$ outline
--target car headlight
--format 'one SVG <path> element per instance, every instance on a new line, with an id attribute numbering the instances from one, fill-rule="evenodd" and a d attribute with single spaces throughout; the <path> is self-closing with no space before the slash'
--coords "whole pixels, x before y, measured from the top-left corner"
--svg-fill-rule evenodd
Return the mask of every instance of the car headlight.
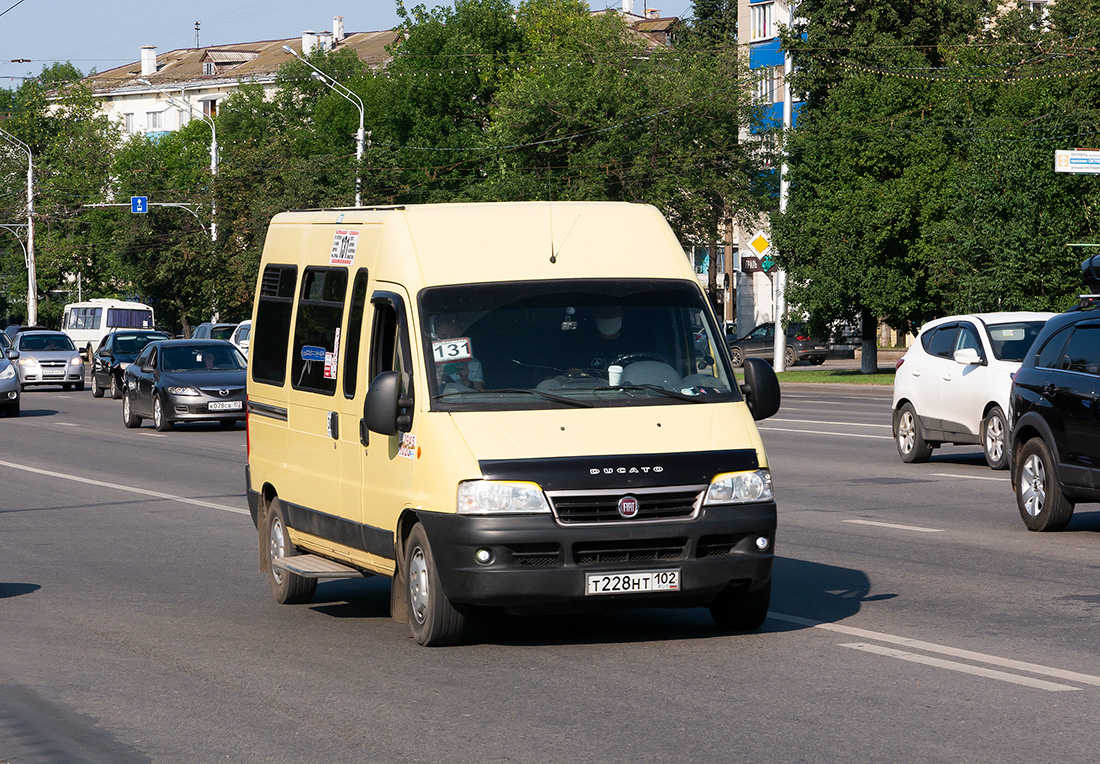
<path id="1" fill-rule="evenodd" d="M 550 508 L 540 487 L 534 483 L 479 480 L 461 482 L 458 487 L 457 504 L 457 513 L 471 515 L 511 513 L 515 514 L 540 513 L 550 513 Z"/>
<path id="2" fill-rule="evenodd" d="M 70 361 L 70 365 L 75 366 L 83 366 L 83 361 L 80 356 L 74 356 Z"/>
<path id="3" fill-rule="evenodd" d="M 13 378 L 16 376 L 16 372 L 14 366 L 8 364 L 0 373 L 0 380 L 4 380 Z"/>
<path id="4" fill-rule="evenodd" d="M 183 396 L 199 396 L 200 392 L 195 388 L 187 386 L 170 386 L 165 388 L 168 393 L 172 395 Z"/>
<path id="5" fill-rule="evenodd" d="M 21 357 L 17 362 L 22 366 L 37 366 L 38 364 L 37 360 L 33 358 L 29 357 Z"/>
<path id="6" fill-rule="evenodd" d="M 773 500 L 772 483 L 769 469 L 722 474 L 715 477 L 708 489 L 704 503 L 708 505 L 717 504 L 732 504 L 769 501 Z"/>

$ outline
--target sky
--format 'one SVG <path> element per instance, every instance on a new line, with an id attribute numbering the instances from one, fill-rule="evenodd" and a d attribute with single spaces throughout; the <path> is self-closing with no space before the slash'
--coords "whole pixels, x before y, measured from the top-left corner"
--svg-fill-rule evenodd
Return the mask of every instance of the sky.
<path id="1" fill-rule="evenodd" d="M 38 74 L 51 63 L 69 61 L 86 75 L 94 69 L 100 72 L 140 60 L 141 46 L 154 45 L 161 52 L 195 46 L 195 21 L 200 22 L 199 47 L 297 37 L 305 30 L 331 31 L 333 16 L 343 16 L 346 33 L 390 29 L 398 23 L 395 0 L 185 0 L 0 0 L 0 87 L 16 88 L 24 76 Z M 691 0 L 635 0 L 635 9 L 645 6 L 660 8 L 663 16 L 686 16 L 691 10 Z M 451 0 L 406 0 L 406 9 L 421 3 L 429 7 L 452 4 Z M 621 0 L 588 0 L 592 8 L 621 7 Z M 30 59 L 26 62 L 11 63 L 11 59 Z"/>

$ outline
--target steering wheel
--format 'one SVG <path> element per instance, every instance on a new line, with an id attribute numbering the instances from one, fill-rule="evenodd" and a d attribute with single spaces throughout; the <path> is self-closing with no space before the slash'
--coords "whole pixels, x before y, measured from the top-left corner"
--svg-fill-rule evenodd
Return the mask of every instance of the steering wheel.
<path id="1" fill-rule="evenodd" d="M 662 363 L 666 365 L 671 365 L 663 355 L 653 352 L 636 352 L 619 355 L 611 364 L 624 366 L 643 361 L 654 361 Z"/>

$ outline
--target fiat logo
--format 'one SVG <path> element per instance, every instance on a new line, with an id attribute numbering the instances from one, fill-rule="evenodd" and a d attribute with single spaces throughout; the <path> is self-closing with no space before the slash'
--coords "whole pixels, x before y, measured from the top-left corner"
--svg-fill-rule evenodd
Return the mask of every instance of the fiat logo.
<path id="1" fill-rule="evenodd" d="M 640 506 L 638 499 L 632 496 L 624 496 L 618 502 L 618 513 L 625 519 L 629 519 L 634 517 L 638 514 Z"/>

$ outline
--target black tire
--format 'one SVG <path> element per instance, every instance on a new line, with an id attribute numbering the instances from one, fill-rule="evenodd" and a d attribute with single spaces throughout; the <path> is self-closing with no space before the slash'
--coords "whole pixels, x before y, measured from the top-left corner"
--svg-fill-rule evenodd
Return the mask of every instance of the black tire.
<path id="1" fill-rule="evenodd" d="M 764 623 L 770 603 L 771 583 L 770 578 L 768 583 L 759 589 L 749 592 L 738 590 L 722 592 L 709 607 L 711 615 L 719 629 L 723 631 L 752 631 L 757 629 Z"/>
<path id="2" fill-rule="evenodd" d="M 236 419 L 223 419 L 219 421 L 222 429 L 231 429 L 235 428 L 237 421 Z"/>
<path id="3" fill-rule="evenodd" d="M 75 384 L 75 391 L 79 392 L 83 392 L 85 388 L 85 383 L 83 380 Z"/>
<path id="4" fill-rule="evenodd" d="M 16 401 L 7 405 L 3 410 L 5 417 L 18 417 L 20 414 L 20 401 L 16 399 Z"/>
<path id="5" fill-rule="evenodd" d="M 158 393 L 154 392 L 153 397 L 153 421 L 155 429 L 159 432 L 165 432 L 172 429 L 172 422 L 168 420 L 165 415 L 161 397 Z"/>
<path id="6" fill-rule="evenodd" d="M 444 594 L 438 572 L 427 536 L 422 525 L 418 524 L 413 527 L 406 545 L 405 564 L 405 577 L 408 588 L 407 605 L 410 630 L 417 643 L 424 646 L 438 646 L 454 644 L 461 640 L 467 622 L 464 614 L 454 607 Z"/>
<path id="7" fill-rule="evenodd" d="M 795 350 L 791 347 L 787 347 L 784 354 L 785 362 L 785 369 L 792 368 L 797 362 L 797 355 Z"/>
<path id="8" fill-rule="evenodd" d="M 112 399 L 120 399 L 123 393 L 121 381 L 114 373 L 110 373 L 110 393 Z"/>
<path id="9" fill-rule="evenodd" d="M 91 391 L 94 398 L 102 398 L 105 392 L 101 386 L 98 383 L 97 376 L 93 370 L 91 377 Z"/>
<path id="10" fill-rule="evenodd" d="M 821 365 L 825 362 L 826 358 L 825 356 L 816 356 L 810 360 L 811 364 L 816 365 Z"/>
<path id="11" fill-rule="evenodd" d="M 741 348 L 737 347 L 730 347 L 730 354 L 732 365 L 737 368 L 743 367 L 744 357 Z"/>
<path id="12" fill-rule="evenodd" d="M 1007 425 L 1005 415 L 999 406 L 994 406 L 983 420 L 980 429 L 983 451 L 988 466 L 994 470 L 1003 470 L 1008 468 L 1009 462 L 1007 444 Z"/>
<path id="13" fill-rule="evenodd" d="M 1039 436 L 1023 444 L 1015 461 L 1014 483 L 1018 509 L 1027 528 L 1033 531 L 1059 531 L 1064 529 L 1071 520 L 1075 506 L 1061 491 L 1054 461 L 1046 444 Z"/>
<path id="14" fill-rule="evenodd" d="M 915 410 L 910 403 L 905 403 L 896 413 L 894 419 L 894 439 L 899 455 L 903 462 L 910 463 L 926 462 L 931 455 L 932 447 L 924 440 Z"/>
<path id="15" fill-rule="evenodd" d="M 130 397 L 127 393 L 123 398 L 123 405 L 122 403 L 124 425 L 128 428 L 136 428 L 141 426 L 142 418 L 132 412 Z"/>
<path id="16" fill-rule="evenodd" d="M 303 577 L 288 571 L 278 569 L 271 562 L 277 558 L 297 556 L 298 551 L 288 535 L 284 509 L 280 500 L 276 498 L 271 501 L 261 531 L 261 543 L 266 538 L 268 553 L 267 567 L 269 581 L 275 600 L 281 604 L 303 604 L 313 600 L 317 584 L 317 579 Z"/>
<path id="17" fill-rule="evenodd" d="M 73 386 L 71 383 L 62 383 L 62 387 L 64 391 L 71 391 L 71 390 Z"/>

